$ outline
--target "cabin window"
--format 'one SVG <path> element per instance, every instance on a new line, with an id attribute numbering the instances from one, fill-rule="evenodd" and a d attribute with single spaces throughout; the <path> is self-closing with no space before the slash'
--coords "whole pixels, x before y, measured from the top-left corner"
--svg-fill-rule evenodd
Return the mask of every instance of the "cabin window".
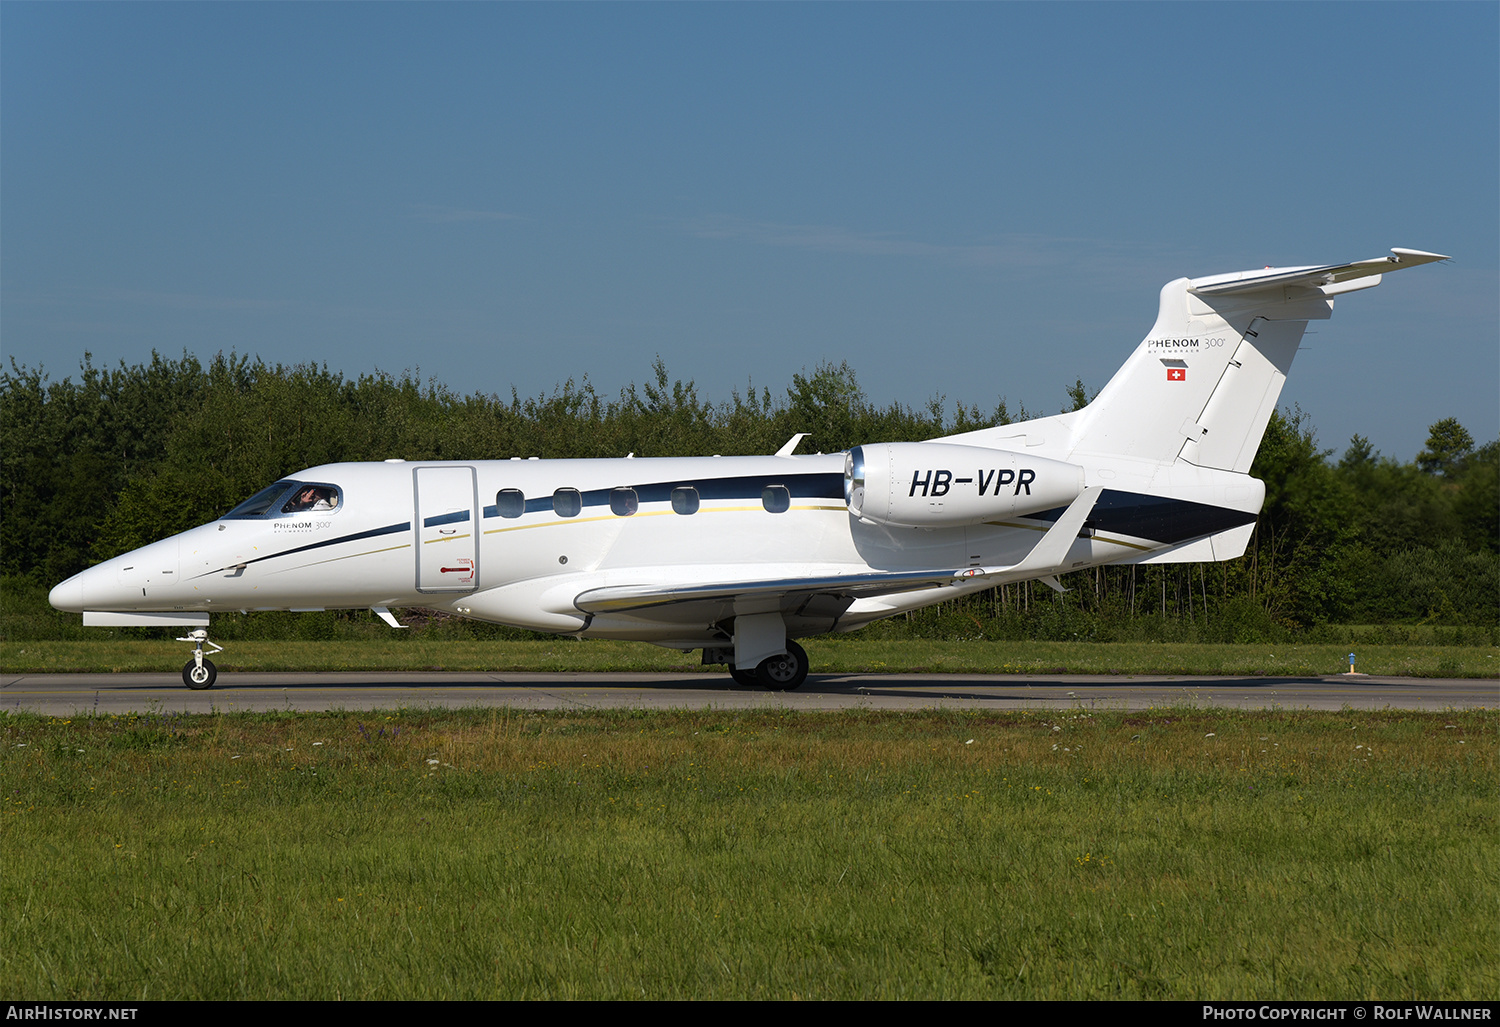
<path id="1" fill-rule="evenodd" d="M 338 508 L 340 501 L 340 494 L 337 488 L 329 485 L 307 484 L 300 484 L 292 491 L 281 508 L 281 513 L 288 514 L 311 512 L 329 512 Z"/>
<path id="2" fill-rule="evenodd" d="M 266 516 L 275 506 L 278 500 L 293 487 L 301 484 L 293 480 L 283 480 L 261 490 L 248 499 L 239 504 L 224 515 L 224 519 L 256 518 Z"/>
<path id="3" fill-rule="evenodd" d="M 617 516 L 630 516 L 637 512 L 639 505 L 637 493 L 632 488 L 614 488 L 610 494 L 610 509 Z"/>
<path id="4" fill-rule="evenodd" d="M 569 488 L 560 488 L 555 491 L 553 497 L 553 510 L 559 517 L 571 517 L 576 516 L 580 513 L 582 506 L 581 494 L 578 490 Z"/>
<path id="5" fill-rule="evenodd" d="M 525 513 L 525 496 L 521 490 L 508 488 L 498 491 L 496 495 L 496 511 L 499 516 L 505 518 L 519 518 Z"/>
<path id="6" fill-rule="evenodd" d="M 761 498 L 764 509 L 771 513 L 784 513 L 790 508 L 790 493 L 788 487 L 781 485 L 768 485 L 762 489 Z"/>
<path id="7" fill-rule="evenodd" d="M 672 490 L 671 497 L 672 508 L 677 514 L 688 515 L 696 513 L 699 508 L 699 494 L 695 487 L 677 487 Z"/>

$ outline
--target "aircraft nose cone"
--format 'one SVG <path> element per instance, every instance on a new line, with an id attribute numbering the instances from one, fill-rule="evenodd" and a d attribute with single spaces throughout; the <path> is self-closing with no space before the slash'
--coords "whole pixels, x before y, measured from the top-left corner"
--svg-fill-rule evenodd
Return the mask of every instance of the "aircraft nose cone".
<path id="1" fill-rule="evenodd" d="M 49 594 L 49 602 L 55 609 L 66 612 L 82 613 L 84 609 L 83 573 L 71 577 L 53 588 Z"/>

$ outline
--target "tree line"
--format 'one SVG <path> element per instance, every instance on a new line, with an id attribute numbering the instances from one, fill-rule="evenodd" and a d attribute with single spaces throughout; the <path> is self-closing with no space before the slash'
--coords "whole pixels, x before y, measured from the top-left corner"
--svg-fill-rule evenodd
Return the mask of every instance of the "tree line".
<path id="1" fill-rule="evenodd" d="M 320 365 L 271 365 L 251 357 L 220 354 L 205 365 L 191 355 L 105 369 L 85 358 L 78 374 L 53 382 L 44 370 L 11 363 L 0 375 L 0 570 L 10 587 L 41 588 L 103 559 L 212 519 L 261 487 L 307 466 L 343 461 L 658 456 L 772 453 L 797 431 L 811 433 L 803 447 L 833 453 L 865 442 L 922 440 L 1038 416 L 1001 400 L 990 410 L 933 400 L 924 406 L 871 403 L 848 363 L 821 365 L 777 391 L 749 384 L 718 403 L 702 397 L 696 383 L 673 378 L 658 358 L 645 382 L 607 398 L 584 378 L 535 397 L 463 394 L 411 372 L 347 377 Z M 1246 557 L 1222 564 L 1099 568 L 1066 576 L 1062 598 L 1020 584 L 960 601 L 902 622 L 921 633 L 1035 637 L 1189 637 L 1251 640 L 1310 629 L 1323 623 L 1493 625 L 1500 621 L 1500 442 L 1479 446 L 1457 420 L 1433 424 L 1426 447 L 1410 463 L 1383 456 L 1357 435 L 1341 454 L 1320 448 L 1306 413 L 1282 410 L 1273 416 L 1251 473 L 1267 483 L 1266 503 Z M 1066 409 L 1078 409 L 1089 399 L 1081 380 L 1066 388 Z"/>

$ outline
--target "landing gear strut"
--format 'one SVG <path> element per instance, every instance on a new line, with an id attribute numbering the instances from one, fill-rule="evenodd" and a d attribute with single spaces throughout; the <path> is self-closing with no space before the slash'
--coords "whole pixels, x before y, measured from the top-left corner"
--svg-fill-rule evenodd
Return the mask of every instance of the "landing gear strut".
<path id="1" fill-rule="evenodd" d="M 205 644 L 212 647 L 211 653 L 221 652 L 223 648 L 207 639 L 207 631 L 203 629 L 194 629 L 187 637 L 178 637 L 178 641 L 193 642 L 195 645 L 193 657 L 183 666 L 182 677 L 185 685 L 190 689 L 201 690 L 211 688 L 215 682 L 217 674 L 216 666 L 209 660 L 205 658 L 204 649 Z"/>

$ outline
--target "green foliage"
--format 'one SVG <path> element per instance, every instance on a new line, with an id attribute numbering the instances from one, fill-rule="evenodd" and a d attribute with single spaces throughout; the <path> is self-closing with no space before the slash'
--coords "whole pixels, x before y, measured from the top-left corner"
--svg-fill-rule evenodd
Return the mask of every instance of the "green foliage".
<path id="1" fill-rule="evenodd" d="M 1492 441 L 1481 448 L 1470 457 L 1455 482 L 1456 490 L 1452 495 L 1453 511 L 1466 548 L 1493 555 L 1500 551 L 1500 441 Z"/>
<path id="2" fill-rule="evenodd" d="M 1087 406 L 1097 395 L 1097 390 L 1092 394 L 1088 393 L 1082 380 L 1078 377 L 1073 385 L 1068 387 L 1066 391 L 1069 398 L 1069 405 L 1061 412 L 1070 412 L 1080 410 Z"/>
<path id="3" fill-rule="evenodd" d="M 1361 435 L 1354 436 L 1338 465 L 1328 464 L 1329 451 L 1320 450 L 1303 410 L 1273 414 L 1251 473 L 1267 482 L 1267 497 L 1249 558 L 1255 574 L 1250 591 L 1275 619 L 1306 627 L 1327 620 L 1462 623 L 1484 624 L 1500 622 L 1500 562 L 1494 558 L 1500 546 L 1500 445 L 1492 442 L 1475 453 L 1467 432 L 1452 418 L 1434 425 L 1424 454 L 1412 465 L 1381 457 Z"/>
<path id="4" fill-rule="evenodd" d="M 153 353 L 151 363 L 102 372 L 86 353 L 77 381 L 50 382 L 43 370 L 19 367 L 13 359 L 0 377 L 0 570 L 7 574 L 37 572 L 54 581 L 87 567 L 97 528 L 129 479 L 151 469 L 161 458 L 178 418 L 203 402 L 207 379 L 197 360 L 185 354 L 181 361 L 168 361 Z"/>
<path id="5" fill-rule="evenodd" d="M 165 465 L 126 482 L 112 509 L 103 517 L 91 546 L 94 559 L 104 560 L 211 520 L 244 498 L 223 473 L 213 468 L 204 468 L 192 474 L 171 465 Z"/>
<path id="6" fill-rule="evenodd" d="M 1464 459 L 1473 448 L 1473 437 L 1456 419 L 1448 418 L 1431 425 L 1426 449 L 1417 456 L 1417 465 L 1425 473 L 1449 476 L 1461 469 Z"/>

